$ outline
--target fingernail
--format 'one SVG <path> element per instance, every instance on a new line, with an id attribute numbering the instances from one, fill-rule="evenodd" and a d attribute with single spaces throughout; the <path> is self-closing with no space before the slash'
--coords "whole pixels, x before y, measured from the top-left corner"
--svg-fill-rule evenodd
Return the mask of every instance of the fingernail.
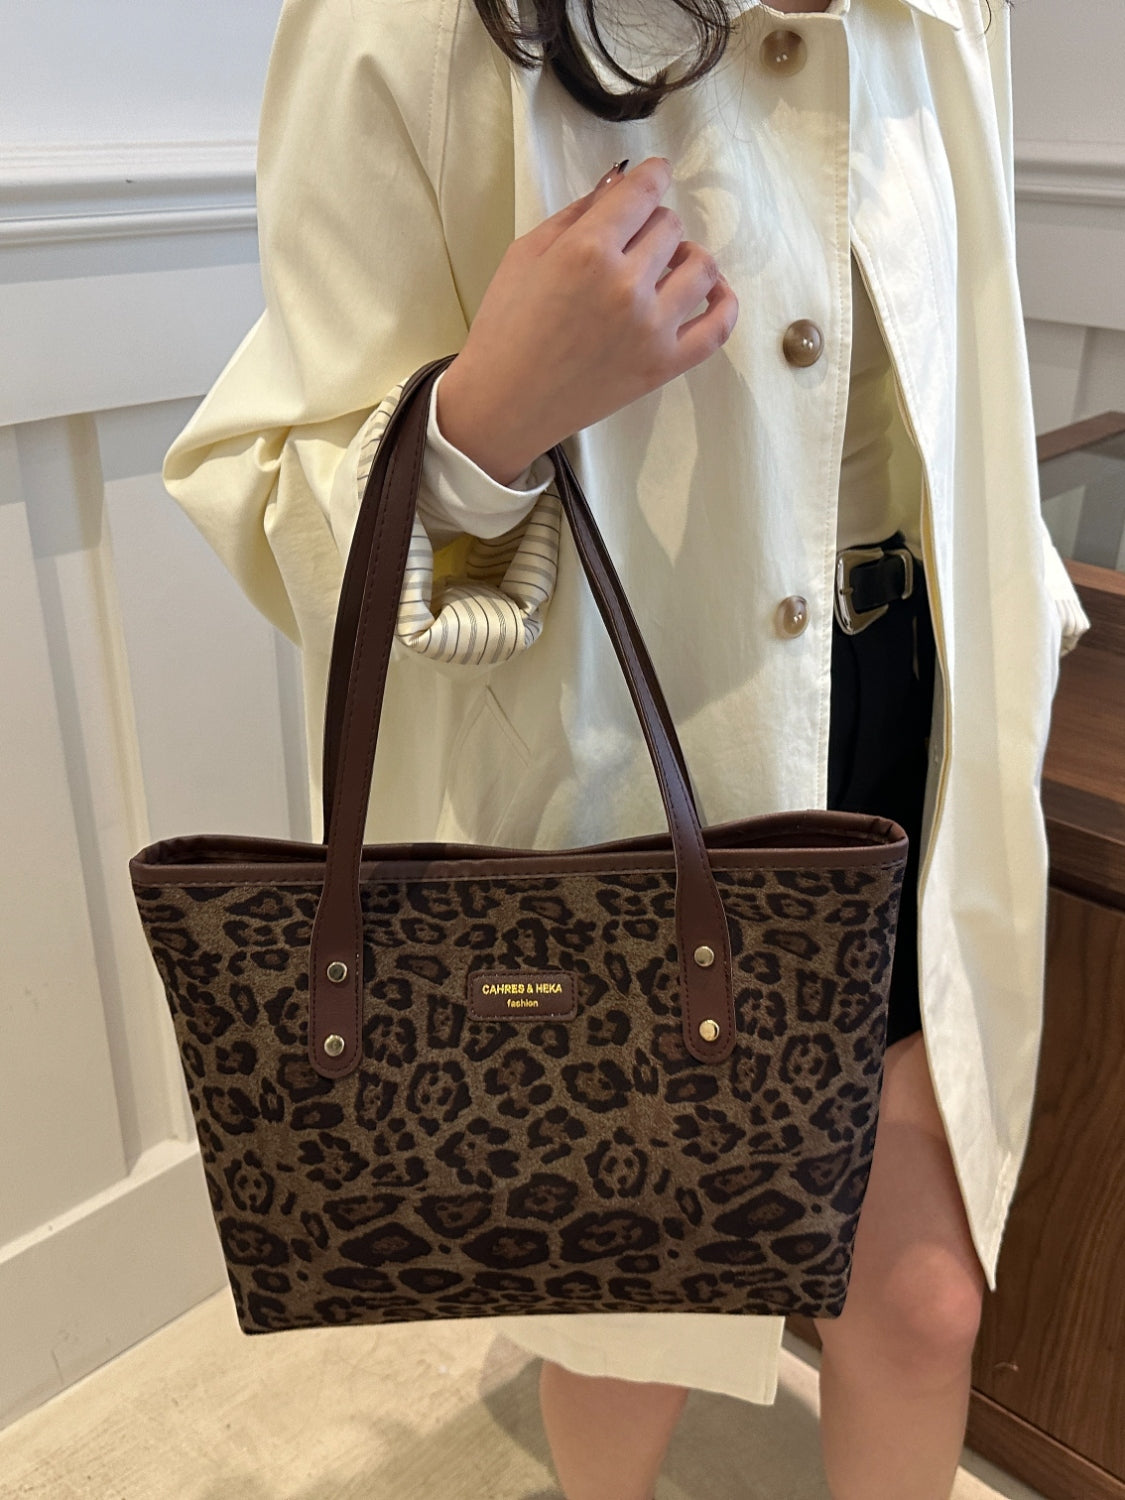
<path id="1" fill-rule="evenodd" d="M 629 158 L 625 158 L 618 162 L 612 170 L 616 171 L 619 175 L 623 175 L 626 167 L 628 166 Z"/>

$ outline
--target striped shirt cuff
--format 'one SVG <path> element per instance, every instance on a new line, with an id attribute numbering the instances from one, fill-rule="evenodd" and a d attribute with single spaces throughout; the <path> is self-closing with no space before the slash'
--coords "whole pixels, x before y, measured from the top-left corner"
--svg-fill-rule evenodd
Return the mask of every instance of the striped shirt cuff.
<path id="1" fill-rule="evenodd" d="M 515 517 L 511 507 L 513 490 L 498 484 L 438 433 L 431 399 L 430 426 L 397 621 L 396 638 L 412 651 L 444 663 L 469 666 L 496 665 L 528 647 L 538 638 L 555 585 L 562 520 L 562 504 L 553 488 L 554 466 L 545 455 L 519 477 L 526 480 L 541 462 L 549 467 L 548 477 L 537 479 L 533 492 L 519 494 Z M 460 515 L 469 523 L 483 526 L 486 535 L 472 530 L 462 576 L 434 578 L 434 553 L 467 529 L 449 503 L 452 488 L 435 497 L 434 486 L 452 486 L 454 469 L 474 471 L 485 484 L 467 479 Z M 357 491 L 361 499 L 381 439 L 406 381 L 396 385 L 366 422 L 357 461 Z M 431 461 L 433 432 L 449 452 L 436 454 L 437 474 Z M 508 511 L 494 504 L 498 496 L 506 498 Z M 427 523 L 427 514 L 442 518 Z"/>
<path id="2" fill-rule="evenodd" d="M 1040 518 L 1043 542 L 1046 586 L 1058 612 L 1061 628 L 1060 656 L 1066 656 L 1075 648 L 1083 636 L 1091 628 L 1091 623 L 1081 603 L 1073 582 L 1041 516 Z"/>

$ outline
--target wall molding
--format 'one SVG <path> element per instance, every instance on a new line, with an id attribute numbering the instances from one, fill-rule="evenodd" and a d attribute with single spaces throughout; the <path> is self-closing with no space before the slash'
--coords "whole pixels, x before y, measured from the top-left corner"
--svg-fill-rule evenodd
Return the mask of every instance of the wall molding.
<path id="1" fill-rule="evenodd" d="M 78 143 L 7 149 L 0 165 L 0 246 L 75 242 L 255 228 L 255 139 L 153 142 Z M 1125 208 L 1125 145 L 1020 140 L 1016 143 L 1016 202 Z"/>
<path id="2" fill-rule="evenodd" d="M 247 139 L 168 142 L 75 143 L 6 149 L 0 167 L 0 247 L 113 239 L 134 239 L 157 235 L 253 229 L 255 225 L 255 139 Z"/>
<path id="3" fill-rule="evenodd" d="M 1051 203 L 1069 206 L 1112 207 L 1125 210 L 1125 146 L 1108 143 L 1037 141 L 1016 141 L 1015 150 L 1015 191 L 1017 202 Z"/>

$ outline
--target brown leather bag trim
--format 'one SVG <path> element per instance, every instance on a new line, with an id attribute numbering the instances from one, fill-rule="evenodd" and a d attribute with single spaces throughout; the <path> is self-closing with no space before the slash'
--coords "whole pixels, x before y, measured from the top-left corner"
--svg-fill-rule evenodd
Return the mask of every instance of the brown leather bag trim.
<path id="1" fill-rule="evenodd" d="M 473 879 L 570 878 L 584 874 L 595 875 L 656 871 L 675 872 L 674 856 L 670 853 L 662 863 L 645 862 L 589 861 L 567 868 L 512 868 L 509 862 L 456 867 L 437 867 L 433 864 L 387 863 L 361 866 L 361 880 L 364 885 L 401 882 L 434 883 Z M 247 885 L 299 887 L 322 884 L 324 866 L 269 866 L 235 865 L 226 878 L 217 878 L 215 865 L 175 866 L 135 866 L 133 880 L 135 887 L 160 886 L 209 889 Z M 856 861 L 845 863 L 829 858 L 758 861 L 733 857 L 711 866 L 720 872 L 759 868 L 782 868 L 840 870 L 855 868 Z M 903 862 L 898 858 L 867 866 L 872 869 L 893 869 Z"/>
<path id="2" fill-rule="evenodd" d="M 654 834 L 571 850 L 523 850 L 451 843 L 364 845 L 359 875 L 364 884 L 380 880 L 440 881 L 454 879 L 558 876 L 674 870 L 675 858 L 666 834 Z M 797 868 L 891 868 L 906 860 L 906 833 L 890 820 L 858 814 L 823 812 L 800 815 L 777 814 L 704 829 L 712 869 Z M 133 885 L 308 884 L 324 880 L 325 846 L 231 835 L 192 836 L 168 839 L 145 847 L 129 863 Z M 735 841 L 740 834 L 753 840 L 750 847 L 739 847 Z M 821 840 L 806 847 L 798 841 L 803 836 Z M 828 842 L 833 833 L 848 845 Z M 873 841 L 865 846 L 855 842 L 866 836 Z"/>

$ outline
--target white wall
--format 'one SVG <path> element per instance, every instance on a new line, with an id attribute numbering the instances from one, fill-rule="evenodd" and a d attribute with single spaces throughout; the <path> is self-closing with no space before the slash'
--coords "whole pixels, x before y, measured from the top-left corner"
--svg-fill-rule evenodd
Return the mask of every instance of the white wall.
<path id="1" fill-rule="evenodd" d="M 1125 95 L 1121 78 L 1125 18 L 1120 0 L 1015 0 L 1010 10 L 1013 44 L 1015 129 L 1020 142 L 1086 143 L 1116 148 L 1119 156 L 1125 146 Z"/>
<path id="2" fill-rule="evenodd" d="M 253 198 L 254 125 L 278 0 L 0 0 L 0 589 L 8 625 L 0 644 L 0 1272 L 0 1424 L 13 1420 L 225 1283 L 177 1054 L 126 876 L 128 857 L 152 838 L 207 829 L 310 838 L 298 669 L 291 646 L 259 617 L 159 484 L 162 453 L 260 310 Z M 1125 7 L 1117 0 L 1015 0 L 1019 245 L 1040 430 L 1125 401 L 1125 119 L 1114 63 L 1125 56 Z"/>
<path id="3" fill-rule="evenodd" d="M 206 139 L 252 140 L 256 130 L 258 102 L 280 0 L 78 0 L 4 0 L 0 5 L 0 141 L 34 147 L 56 142 L 182 142 Z"/>
<path id="4" fill-rule="evenodd" d="M 1032 372 L 1037 429 L 1043 432 L 1102 410 L 1125 410 L 1125 88 L 1125 7 L 1120 0 L 1015 0 L 1012 11 L 1015 128 L 1016 132 L 1018 252 Z"/>

